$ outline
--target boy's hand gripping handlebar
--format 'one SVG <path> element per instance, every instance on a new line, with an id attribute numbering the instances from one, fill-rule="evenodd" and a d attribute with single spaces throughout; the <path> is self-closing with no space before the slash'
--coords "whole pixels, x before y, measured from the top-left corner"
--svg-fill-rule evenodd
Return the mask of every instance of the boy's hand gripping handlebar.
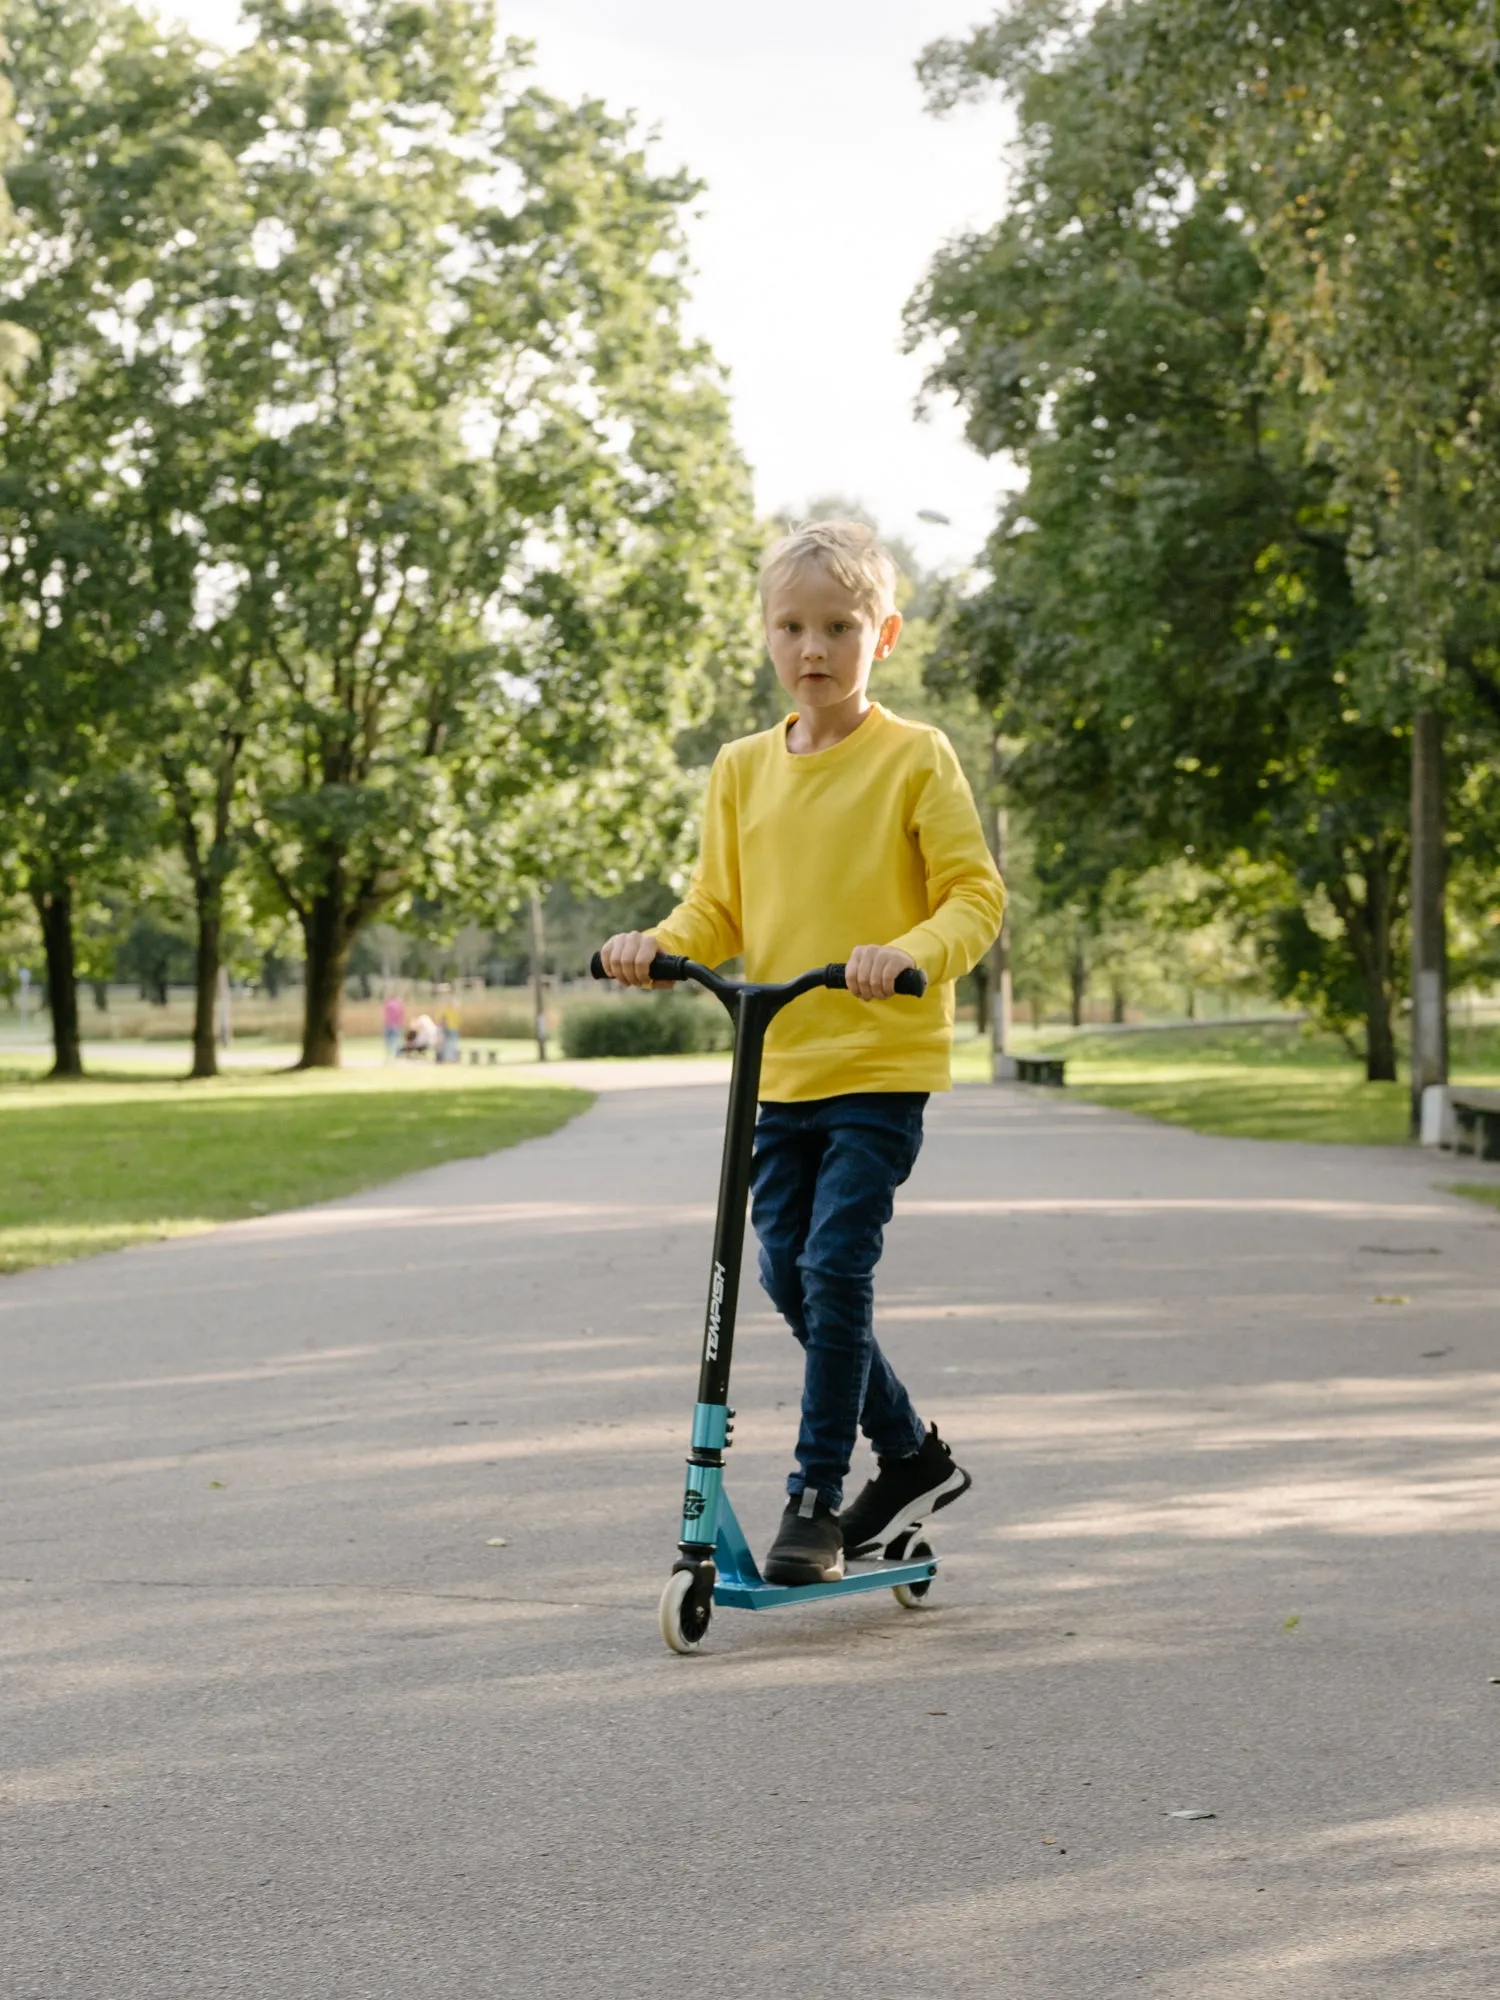
<path id="1" fill-rule="evenodd" d="M 721 996 L 739 991 L 741 983 L 723 979 L 713 971 L 683 956 L 659 954 L 651 961 L 650 974 L 653 981 L 670 982 L 690 980 Z M 813 969 L 790 981 L 757 989 L 787 997 L 819 987 L 842 991 L 846 989 L 845 966 L 841 963 L 832 963 Z M 920 999 L 928 988 L 926 974 L 914 966 L 897 974 L 894 991 L 898 995 Z M 599 952 L 592 955 L 590 970 L 596 981 L 609 978 Z"/>

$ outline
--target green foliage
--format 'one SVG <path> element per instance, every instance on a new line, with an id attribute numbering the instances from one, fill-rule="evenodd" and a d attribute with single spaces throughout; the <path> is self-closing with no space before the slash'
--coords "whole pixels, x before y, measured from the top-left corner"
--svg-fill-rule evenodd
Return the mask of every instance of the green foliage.
<path id="1" fill-rule="evenodd" d="M 223 136 L 195 44 L 109 2 L 51 7 L 16 0 L 5 15 L 10 67 L 18 95 L 19 147 L 8 178 L 16 225 L 4 259 L 11 308 L 35 347 L 0 429 L 0 812 L 13 869 L 37 907 L 45 938 L 59 1072 L 80 1069 L 72 1004 L 75 916 L 93 897 L 130 891 L 134 869 L 158 835 L 146 739 L 162 729 L 162 688 L 191 598 L 191 566 L 163 486 L 162 466 L 175 450 L 184 362 L 154 321 L 155 273 L 204 204 Z"/>
<path id="2" fill-rule="evenodd" d="M 1288 376 L 1274 303 L 1279 270 L 1247 223 L 1243 186 L 1224 166 L 1223 136 L 1181 84 L 1187 6 L 1142 3 L 1118 8 L 1014 5 L 968 43 L 931 52 L 928 78 L 946 100 L 995 78 L 1015 95 L 1023 141 L 1011 211 L 994 229 L 945 251 L 912 309 L 912 332 L 941 342 L 931 381 L 961 397 L 974 443 L 1018 455 L 1029 478 L 991 542 L 988 580 L 955 610 L 944 642 L 949 670 L 969 679 L 1022 742 L 1009 781 L 1033 820 L 1039 881 L 1050 904 L 1091 914 L 1109 882 L 1183 853 L 1227 878 L 1251 864 L 1271 871 L 1280 899 L 1258 930 L 1276 980 L 1342 1027 L 1362 1017 L 1371 1076 L 1392 1076 L 1406 868 L 1407 703 L 1351 490 L 1301 381 Z M 1476 774 L 1488 753 L 1479 737 L 1454 739 Z M 1204 63 L 1218 44 L 1200 8 Z"/>
<path id="3" fill-rule="evenodd" d="M 237 310 L 205 327 L 203 368 L 257 416 L 206 517 L 206 554 L 239 573 L 235 615 L 252 616 L 266 665 L 266 720 L 251 754 L 254 836 L 259 859 L 305 928 L 311 1007 L 365 922 L 413 894 L 493 912 L 519 878 L 598 877 L 660 849 L 686 807 L 671 744 L 710 695 L 709 671 L 732 671 L 748 604 L 748 493 L 712 364 L 677 332 L 682 257 L 678 213 L 692 185 L 651 173 L 628 128 L 592 103 L 572 109 L 527 86 L 486 5 L 415 9 L 401 4 L 350 15 L 263 8 L 247 74 L 265 79 L 267 135 L 239 163 L 254 224 L 219 279 Z M 311 1014 L 307 1060 L 321 1059 Z"/>
<path id="4" fill-rule="evenodd" d="M 35 350 L 34 337 L 10 320 L 0 320 L 0 409 L 4 406 Z M 3 172 L 10 164 L 18 150 L 19 136 L 13 117 L 14 95 L 8 80 L 0 75 L 0 244 L 11 234 L 12 208 Z M 0 37 L 0 60 L 7 54 L 5 41 Z"/>
<path id="5" fill-rule="evenodd" d="M 192 982 L 195 967 L 192 940 L 180 927 L 164 924 L 149 911 L 143 911 L 131 921 L 114 949 L 112 971 L 117 979 L 138 984 L 143 997 L 165 1006 L 170 985 Z"/>
<path id="6" fill-rule="evenodd" d="M 120 719 L 63 772 L 76 802 L 82 777 L 156 791 L 193 883 L 206 992 L 227 919 L 226 888 L 248 848 L 265 892 L 300 923 L 308 968 L 305 1061 L 336 1060 L 338 997 L 351 948 L 367 923 L 422 901 L 449 924 L 502 915 L 528 880 L 573 880 L 603 891 L 673 858 L 694 793 L 672 753 L 724 684 L 749 673 L 751 508 L 713 359 L 680 332 L 686 179 L 653 173 L 630 126 L 591 101 L 570 107 L 532 87 L 483 0 L 339 9 L 264 1 L 249 48 L 219 61 L 113 0 L 16 1 L 13 38 L 26 150 L 10 180 L 23 228 L 9 268 L 18 311 L 42 338 L 28 405 L 6 426 L 0 511 L 15 530 L 5 573 L 20 641 L 66 627 L 84 700 L 62 693 L 65 712 Z M 122 845 L 96 809 L 94 849 Z"/>
<path id="7" fill-rule="evenodd" d="M 638 1057 L 694 1053 L 727 1047 L 731 1039 L 728 1018 L 717 1008 L 675 997 L 623 998 L 569 1009 L 563 1017 L 562 1036 L 565 1055 L 575 1058 Z"/>

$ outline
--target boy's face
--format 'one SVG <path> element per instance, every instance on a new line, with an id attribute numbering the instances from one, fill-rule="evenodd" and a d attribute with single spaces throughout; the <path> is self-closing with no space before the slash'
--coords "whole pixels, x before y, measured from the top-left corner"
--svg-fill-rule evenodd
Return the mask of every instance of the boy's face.
<path id="1" fill-rule="evenodd" d="M 864 605 L 819 562 L 811 562 L 779 581 L 766 603 L 765 616 L 767 642 L 779 682 L 803 713 L 851 702 L 862 707 L 873 662 L 888 655 L 896 643 L 903 621 L 895 611 L 882 621 L 874 619 Z"/>

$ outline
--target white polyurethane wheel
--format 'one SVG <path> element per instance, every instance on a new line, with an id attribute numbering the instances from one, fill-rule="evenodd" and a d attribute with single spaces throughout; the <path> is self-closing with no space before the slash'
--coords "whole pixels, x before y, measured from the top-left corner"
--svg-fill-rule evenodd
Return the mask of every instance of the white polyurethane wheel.
<path id="1" fill-rule="evenodd" d="M 893 1585 L 893 1596 L 902 1607 L 911 1610 L 920 1610 L 927 1607 L 935 1578 L 911 1584 Z M 911 1543 L 906 1550 L 902 1559 L 911 1562 L 929 1561 L 933 1559 L 934 1551 L 926 1540 L 918 1540 Z"/>
<path id="2" fill-rule="evenodd" d="M 696 1651 L 707 1628 L 707 1621 L 694 1637 L 684 1631 L 683 1619 L 685 1606 L 695 1581 L 691 1571 L 679 1570 L 671 1574 L 661 1596 L 659 1611 L 661 1633 L 667 1647 L 678 1654 L 690 1654 Z"/>

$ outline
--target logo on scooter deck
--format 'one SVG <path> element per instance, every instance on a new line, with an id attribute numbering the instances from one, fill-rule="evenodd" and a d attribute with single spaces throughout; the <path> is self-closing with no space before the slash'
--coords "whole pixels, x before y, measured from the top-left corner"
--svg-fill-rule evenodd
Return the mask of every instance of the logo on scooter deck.
<path id="1" fill-rule="evenodd" d="M 726 1280 L 726 1273 L 721 1263 L 714 1261 L 708 1312 L 706 1352 L 708 1360 L 716 1360 L 718 1355 L 720 1327 Z"/>

